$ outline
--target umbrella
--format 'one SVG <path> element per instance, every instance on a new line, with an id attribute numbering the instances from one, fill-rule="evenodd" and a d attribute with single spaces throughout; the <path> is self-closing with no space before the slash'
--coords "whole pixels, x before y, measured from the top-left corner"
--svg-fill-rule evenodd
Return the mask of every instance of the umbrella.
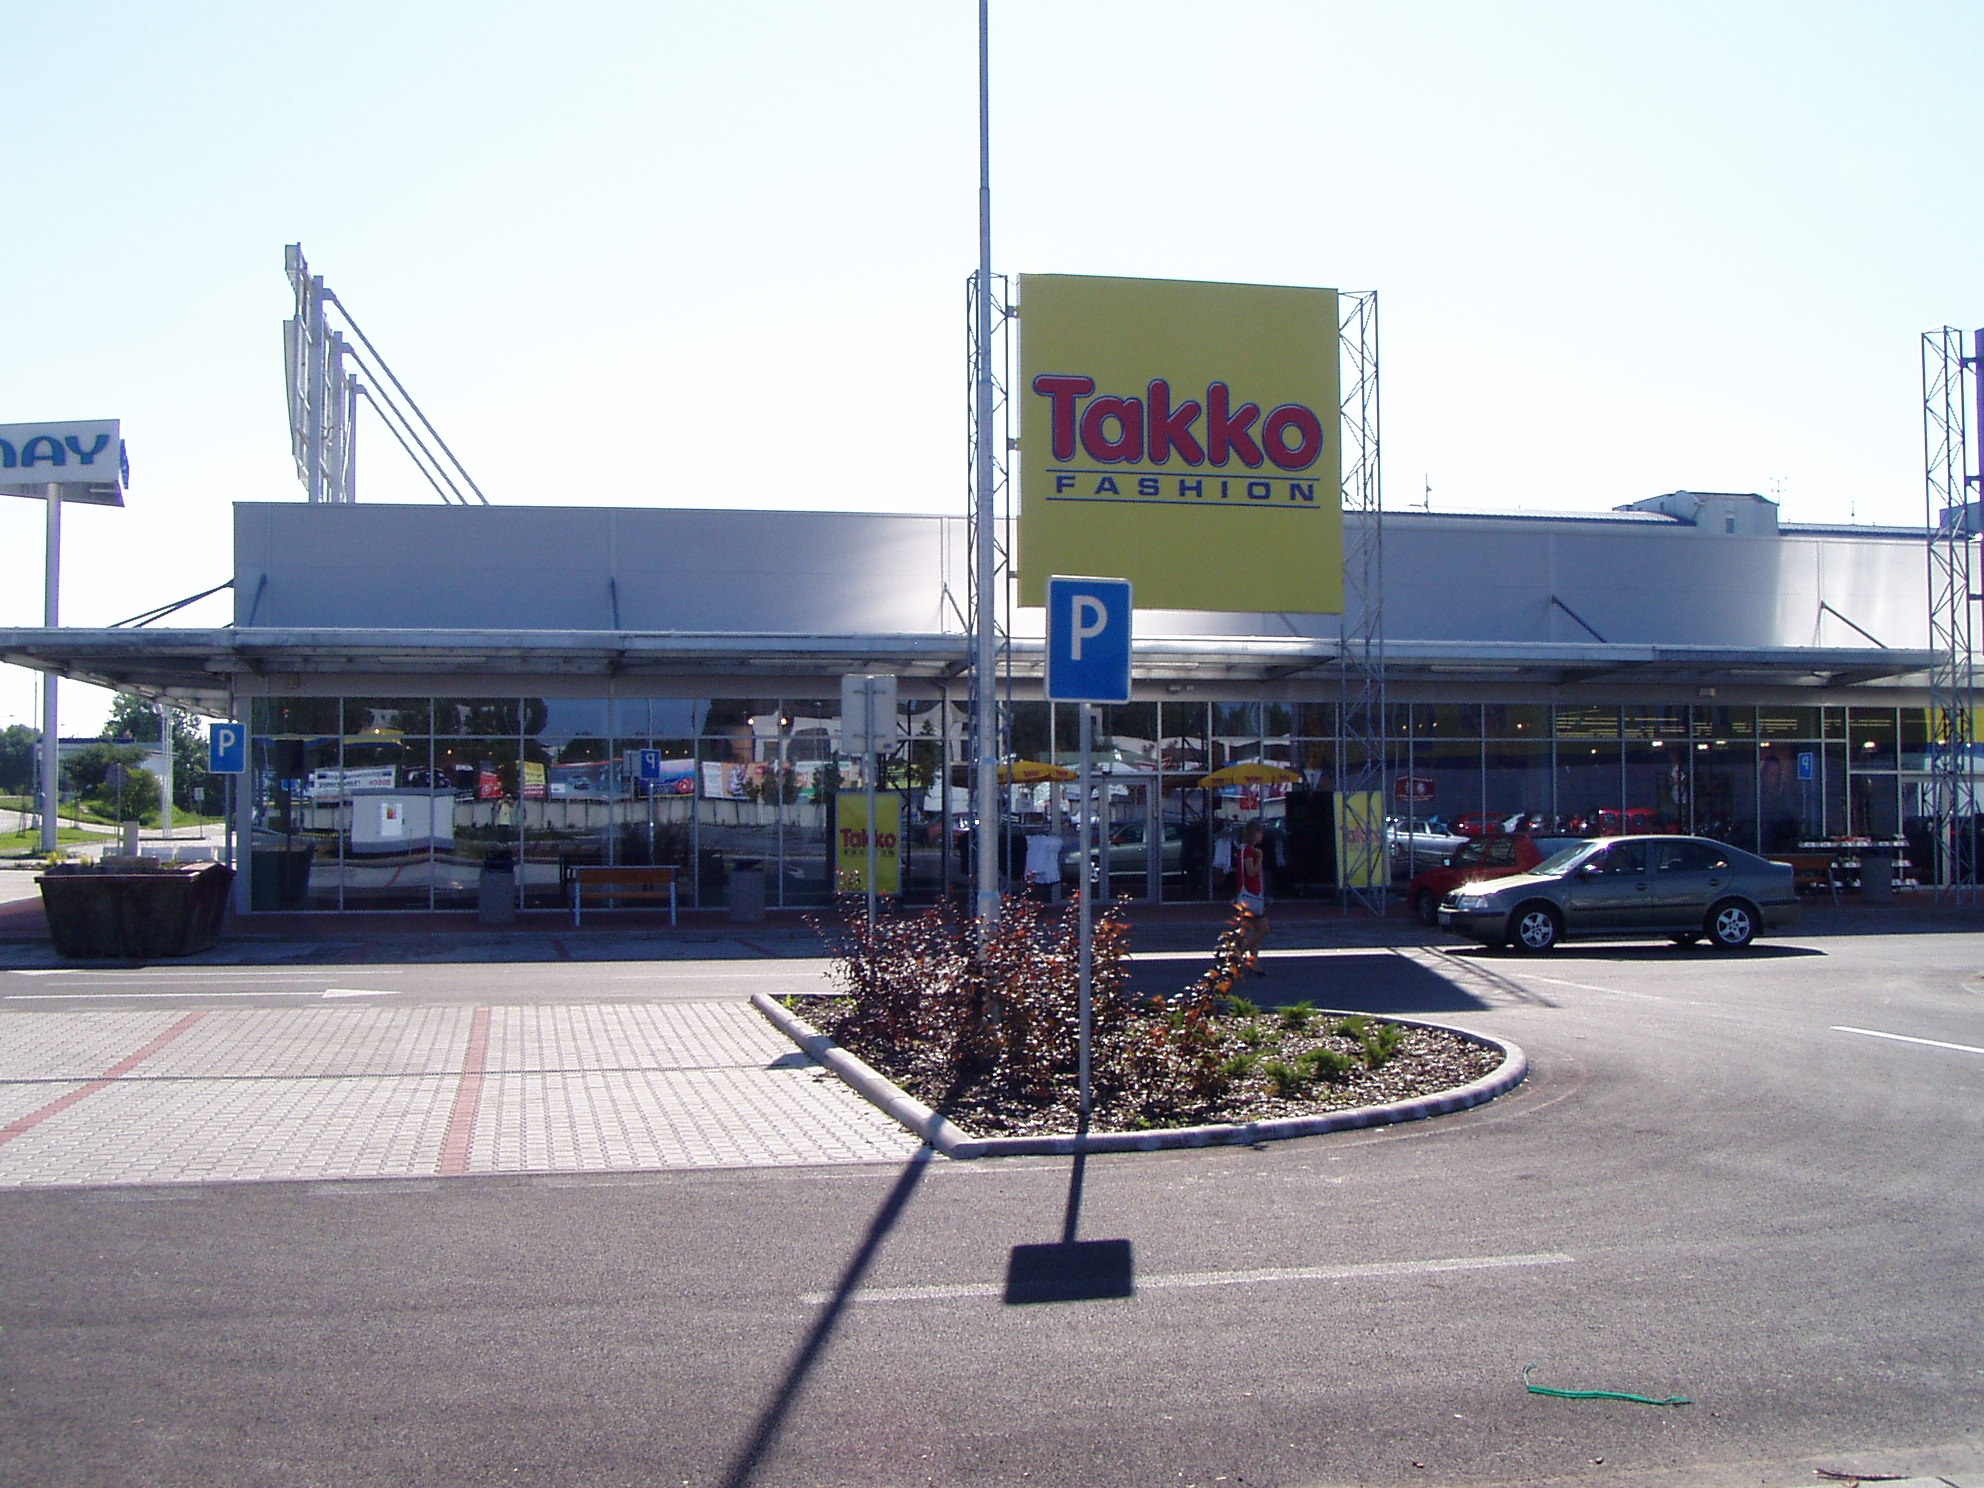
<path id="1" fill-rule="evenodd" d="M 1071 781 L 1077 779 L 1077 770 L 1050 763 L 1025 759 L 1020 759 L 1001 766 L 999 772 L 1000 782 L 1006 784 L 1030 784 L 1048 781 Z"/>
<path id="2" fill-rule="evenodd" d="M 1245 761 L 1223 767 L 1200 779 L 1200 788 L 1214 788 L 1232 785 L 1292 784 L 1302 779 L 1298 771 L 1263 761 Z"/>

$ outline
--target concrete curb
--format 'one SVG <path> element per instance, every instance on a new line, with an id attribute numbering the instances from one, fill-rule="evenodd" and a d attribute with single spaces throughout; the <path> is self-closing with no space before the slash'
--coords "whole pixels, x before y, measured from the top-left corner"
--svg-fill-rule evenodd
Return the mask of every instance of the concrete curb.
<path id="1" fill-rule="evenodd" d="M 1126 1133 L 972 1138 L 930 1107 L 912 1097 L 765 993 L 754 993 L 750 1002 L 777 1028 L 866 1099 L 947 1156 L 960 1161 L 982 1157 L 1144 1151 L 1257 1143 L 1424 1119 L 1481 1105 L 1518 1086 L 1529 1072 L 1526 1054 L 1514 1043 L 1442 1024 L 1403 1018 L 1383 1019 L 1407 1026 L 1440 1030 L 1502 1053 L 1504 1061 L 1495 1070 L 1463 1086 L 1431 1096 L 1320 1115 Z"/>

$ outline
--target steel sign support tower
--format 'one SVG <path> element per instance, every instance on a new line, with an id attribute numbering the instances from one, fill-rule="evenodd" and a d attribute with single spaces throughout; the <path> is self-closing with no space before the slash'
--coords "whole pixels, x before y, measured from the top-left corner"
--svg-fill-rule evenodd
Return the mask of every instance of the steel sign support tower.
<path id="1" fill-rule="evenodd" d="M 998 617 L 1001 595 L 995 507 L 1002 464 L 993 359 L 994 307 L 991 241 L 989 114 L 989 0 L 978 0 L 979 161 L 979 264 L 972 281 L 971 316 L 973 499 L 971 524 L 970 687 L 974 831 L 974 913 L 981 943 L 999 917 L 999 802 L 996 777 L 1000 740 L 998 690 L 1001 630 Z"/>
<path id="2" fill-rule="evenodd" d="M 1972 334 L 1972 356 L 1963 355 L 1964 332 L 1947 327 L 1924 334 L 1922 343 L 1930 640 L 1933 657 L 1930 675 L 1930 803 L 1939 860 L 1935 867 L 1937 901 L 1971 902 L 1978 883 L 1978 809 L 1974 751 L 1976 540 L 1980 530 L 1980 474 L 1971 472 L 1970 417 L 1972 400 L 1977 403 L 1979 429 L 1984 429 L 1984 329 Z"/>
<path id="3" fill-rule="evenodd" d="M 1340 362 L 1343 372 L 1341 431 L 1343 440 L 1344 602 L 1341 625 L 1338 793 L 1376 792 L 1379 804 L 1372 820 L 1362 824 L 1374 835 L 1380 860 L 1377 885 L 1346 884 L 1344 908 L 1358 902 L 1375 914 L 1384 913 L 1390 853 L 1384 836 L 1387 780 L 1382 514 L 1379 415 L 1378 307 L 1376 291 L 1340 291 Z"/>

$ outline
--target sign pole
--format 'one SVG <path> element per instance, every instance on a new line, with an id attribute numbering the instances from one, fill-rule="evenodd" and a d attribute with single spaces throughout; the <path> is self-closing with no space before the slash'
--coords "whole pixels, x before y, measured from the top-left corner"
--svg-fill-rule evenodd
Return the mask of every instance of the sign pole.
<path id="1" fill-rule="evenodd" d="M 53 669 L 44 674 L 41 749 L 41 810 L 40 851 L 46 855 L 57 851 L 59 783 L 58 674 Z M 44 487 L 47 506 L 44 626 L 52 630 L 58 626 L 59 604 L 58 600 L 62 486 L 51 482 Z"/>
<path id="2" fill-rule="evenodd" d="M 1079 703 L 1079 776 L 1080 818 L 1077 861 L 1079 865 L 1078 1112 L 1082 1128 L 1085 1132 L 1091 1112 L 1090 1064 L 1092 1012 L 1092 898 L 1093 866 L 1091 862 L 1092 814 L 1090 809 L 1092 728 L 1092 704 Z"/>

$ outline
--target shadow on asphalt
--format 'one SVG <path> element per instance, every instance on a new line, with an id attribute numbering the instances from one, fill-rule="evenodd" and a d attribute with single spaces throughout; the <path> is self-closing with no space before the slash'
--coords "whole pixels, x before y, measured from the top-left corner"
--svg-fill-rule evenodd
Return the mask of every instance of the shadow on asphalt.
<path id="1" fill-rule="evenodd" d="M 842 1315 L 873 1262 L 885 1238 L 898 1222 L 927 1168 L 935 1150 L 925 1144 L 912 1156 L 877 1212 L 827 1303 L 823 1306 L 722 1481 L 722 1488 L 749 1488 L 765 1456 L 773 1449 L 806 1381 L 826 1349 Z"/>
<path id="2" fill-rule="evenodd" d="M 1280 1006 L 1307 999 L 1320 1007 L 1384 1014 L 1452 1013 L 1483 1010 L 1491 1004 L 1417 959 L 1380 948 L 1364 952 L 1303 953 L 1299 951 L 1271 954 L 1262 961 L 1268 975 L 1249 979 L 1241 992 L 1262 1006 Z M 1196 964 L 1171 961 L 1131 962 L 1130 989 L 1136 996 L 1173 996 L 1184 990 L 1200 969 Z"/>

